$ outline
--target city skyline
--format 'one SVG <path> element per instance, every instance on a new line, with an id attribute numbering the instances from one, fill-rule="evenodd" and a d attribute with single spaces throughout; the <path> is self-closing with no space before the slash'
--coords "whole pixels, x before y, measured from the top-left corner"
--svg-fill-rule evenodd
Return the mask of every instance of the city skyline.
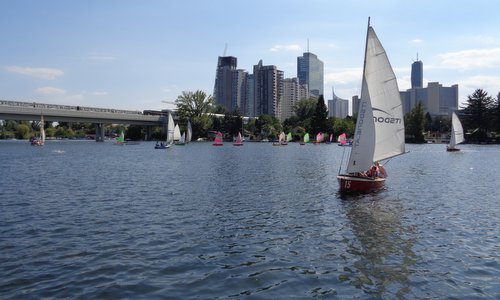
<path id="1" fill-rule="evenodd" d="M 418 5 L 393 1 L 343 3 L 334 1 L 312 1 L 306 4 L 299 1 L 236 3 L 228 1 L 149 1 L 147 5 L 132 1 L 91 1 L 70 3 L 63 1 L 37 2 L 39 1 L 1 1 L 0 9 L 8 14 L 0 20 L 0 25 L 5 28 L 0 56 L 0 99 L 138 110 L 171 108 L 164 101 L 173 101 L 184 91 L 202 90 L 212 95 L 214 87 L 218 56 L 233 56 L 238 58 L 238 68 L 250 72 L 261 59 L 265 65 L 274 65 L 284 72 L 284 78 L 297 77 L 297 57 L 308 50 L 324 62 L 324 98 L 328 100 L 333 86 L 338 97 L 346 99 L 359 95 L 367 18 L 371 16 L 372 23 L 387 52 L 398 79 L 399 89 L 403 91 L 411 87 L 411 63 L 418 58 L 424 65 L 423 86 L 430 82 L 438 82 L 446 86 L 459 84 L 459 103 L 463 105 L 467 96 L 480 87 L 494 97 L 500 90 L 500 29 L 496 24 L 496 8 L 500 5 L 481 0 L 467 3 L 421 1 Z M 480 11 L 479 18 L 469 16 Z"/>

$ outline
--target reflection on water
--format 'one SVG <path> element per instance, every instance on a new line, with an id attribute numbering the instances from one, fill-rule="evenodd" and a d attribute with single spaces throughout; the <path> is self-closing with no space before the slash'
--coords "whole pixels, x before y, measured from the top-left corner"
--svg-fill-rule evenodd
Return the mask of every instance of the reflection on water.
<path id="1" fill-rule="evenodd" d="M 346 214 L 351 222 L 351 227 L 356 239 L 349 242 L 348 251 L 350 258 L 354 260 L 353 269 L 346 268 L 344 274 L 340 275 L 342 279 L 348 281 L 354 286 L 361 289 L 373 297 L 383 297 L 389 291 L 401 300 L 407 297 L 411 290 L 410 280 L 411 270 L 418 258 L 412 250 L 414 237 L 411 229 L 402 225 L 400 220 L 403 209 L 396 199 L 390 202 L 389 198 L 382 202 L 382 194 L 372 197 L 357 196 L 358 199 L 352 199 L 343 203 Z"/>
<path id="2" fill-rule="evenodd" d="M 32 147 L 23 142 L 0 141 L 0 275 L 0 298 L 171 298 L 175 299 L 250 298 L 277 299 L 300 298 L 383 299 L 472 298 L 492 299 L 500 297 L 499 224 L 500 206 L 499 191 L 500 146 L 463 145 L 461 153 L 451 154 L 445 151 L 445 145 L 408 145 L 410 153 L 391 160 L 387 166 L 389 174 L 385 189 L 377 193 L 357 196 L 339 196 L 336 177 L 345 147 L 318 145 L 275 147 L 265 143 L 247 143 L 242 147 L 213 147 L 208 143 L 196 143 L 167 150 L 154 150 L 154 143 L 118 147 L 107 143 L 60 141 L 50 141 L 43 147 Z"/>

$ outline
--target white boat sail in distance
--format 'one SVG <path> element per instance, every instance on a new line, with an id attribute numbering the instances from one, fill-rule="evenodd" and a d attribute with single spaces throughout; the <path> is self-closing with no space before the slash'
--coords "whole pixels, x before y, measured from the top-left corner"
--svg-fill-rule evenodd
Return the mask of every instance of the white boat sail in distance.
<path id="1" fill-rule="evenodd" d="M 169 113 L 168 121 L 167 126 L 167 130 L 166 147 L 168 148 L 172 147 L 171 146 L 174 142 L 174 126 L 175 128 L 174 121 L 172 115 L 172 113 Z"/>
<path id="2" fill-rule="evenodd" d="M 341 192 L 366 192 L 382 188 L 386 178 L 364 176 L 364 172 L 372 168 L 374 163 L 405 153 L 404 119 L 402 105 L 396 78 L 385 51 L 369 21 L 367 32 L 360 105 L 352 147 L 346 173 L 341 175 L 337 176 Z"/>
<path id="3" fill-rule="evenodd" d="M 455 147 L 456 145 L 461 143 L 464 142 L 464 137 L 463 128 L 461 123 L 458 117 L 455 112 L 452 112 L 452 116 L 450 140 L 449 144 L 447 147 L 447 151 L 451 152 L 460 151 L 460 149 Z"/>

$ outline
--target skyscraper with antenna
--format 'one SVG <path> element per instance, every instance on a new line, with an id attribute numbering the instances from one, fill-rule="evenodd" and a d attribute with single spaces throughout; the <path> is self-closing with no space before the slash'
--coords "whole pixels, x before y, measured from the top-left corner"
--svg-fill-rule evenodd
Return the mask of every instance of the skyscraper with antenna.
<path id="1" fill-rule="evenodd" d="M 416 61 L 413 62 L 411 68 L 411 87 L 414 88 L 422 88 L 423 86 L 423 65 L 422 61 L 420 61 L 418 57 L 418 52 L 417 54 Z"/>
<path id="2" fill-rule="evenodd" d="M 300 85 L 306 85 L 309 91 L 309 97 L 313 97 L 317 98 L 321 95 L 323 95 L 324 83 L 324 66 L 323 61 L 319 60 L 317 56 L 309 51 L 309 38 L 307 41 L 307 52 L 303 53 L 303 56 L 297 57 L 297 76 L 299 80 Z"/>

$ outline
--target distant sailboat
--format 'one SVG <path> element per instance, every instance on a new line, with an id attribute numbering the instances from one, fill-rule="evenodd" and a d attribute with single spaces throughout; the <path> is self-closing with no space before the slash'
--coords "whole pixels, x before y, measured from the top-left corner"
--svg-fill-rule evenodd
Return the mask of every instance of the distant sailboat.
<path id="1" fill-rule="evenodd" d="M 116 144 L 120 145 L 124 145 L 125 141 L 125 139 L 124 134 L 123 129 L 120 134 L 116 139 Z"/>
<path id="2" fill-rule="evenodd" d="M 183 133 L 182 134 L 178 142 L 175 143 L 175 145 L 179 146 L 183 146 L 185 145 L 186 135 L 187 134 Z"/>
<path id="3" fill-rule="evenodd" d="M 167 126 L 167 135 L 165 148 L 170 148 L 171 146 L 174 142 L 174 127 L 175 127 L 173 118 L 171 113 L 169 113 L 169 116 Z"/>
<path id="4" fill-rule="evenodd" d="M 291 142 L 293 138 L 292 139 L 292 135 L 290 131 L 287 135 L 286 140 L 287 143 Z"/>
<path id="5" fill-rule="evenodd" d="M 346 173 L 337 176 L 341 192 L 367 192 L 382 188 L 385 182 L 385 177 L 377 176 L 366 176 L 365 171 L 373 169 L 378 162 L 405 153 L 404 116 L 397 81 L 385 51 L 372 27 L 368 23 L 361 94 L 361 99 L 355 133 Z M 385 173 L 384 169 L 380 166 L 379 173 Z"/>
<path id="6" fill-rule="evenodd" d="M 323 133 L 319 132 L 316 136 L 316 144 L 322 143 L 324 139 L 324 137 Z"/>
<path id="7" fill-rule="evenodd" d="M 235 146 L 243 146 L 243 142 L 242 137 L 240 132 L 239 132 L 237 137 L 234 143 L 232 144 Z"/>
<path id="8" fill-rule="evenodd" d="M 187 128 L 186 141 L 184 142 L 189 143 L 190 143 L 192 139 L 192 129 L 190 121 L 188 119 Z"/>
<path id="9" fill-rule="evenodd" d="M 278 142 L 273 143 L 273 146 L 282 146 L 287 145 L 286 138 L 286 136 L 284 132 L 281 132 L 278 139 Z"/>
<path id="10" fill-rule="evenodd" d="M 176 124 L 174 128 L 174 137 L 173 135 L 174 142 L 179 141 L 181 138 L 181 134 L 180 129 L 178 124 Z"/>
<path id="11" fill-rule="evenodd" d="M 214 141 L 213 146 L 223 146 L 223 136 L 221 132 L 219 130 L 216 134 Z"/>
<path id="12" fill-rule="evenodd" d="M 303 139 L 303 141 L 299 144 L 302 145 L 306 145 L 304 144 L 309 143 L 310 139 L 309 134 L 307 133 L 305 133 Z"/>
<path id="13" fill-rule="evenodd" d="M 44 121 L 43 114 L 41 114 L 40 129 L 40 136 L 38 137 L 36 137 L 30 140 L 32 146 L 43 146 L 45 143 L 46 136 L 44 128 Z"/>
<path id="14" fill-rule="evenodd" d="M 452 112 L 452 124 L 451 129 L 450 142 L 448 146 L 447 147 L 447 151 L 452 152 L 456 151 L 460 151 L 460 149 L 459 148 L 455 148 L 456 145 L 461 143 L 465 141 L 464 140 L 463 128 L 459 119 L 455 112 Z"/>

